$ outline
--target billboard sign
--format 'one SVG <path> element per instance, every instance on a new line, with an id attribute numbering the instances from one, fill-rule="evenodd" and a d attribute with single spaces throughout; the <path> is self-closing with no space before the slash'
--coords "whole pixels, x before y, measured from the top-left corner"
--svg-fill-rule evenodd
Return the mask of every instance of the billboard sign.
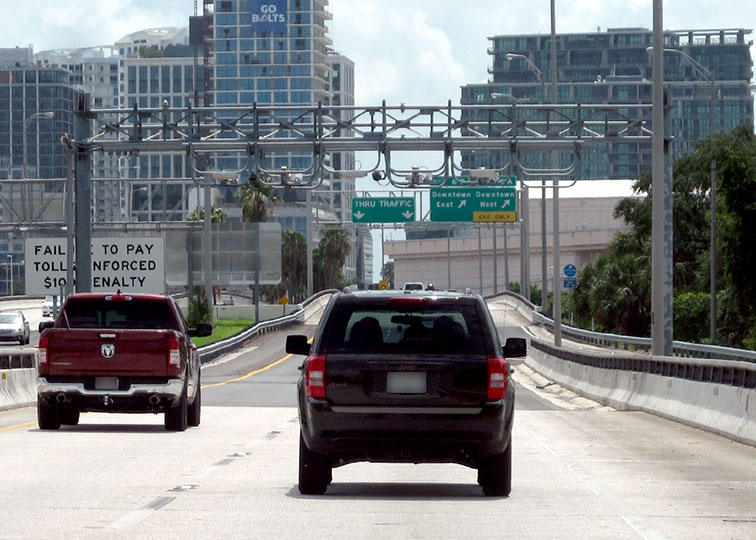
<path id="1" fill-rule="evenodd" d="M 252 32 L 260 33 L 264 32 L 273 33 L 285 33 L 287 29 L 287 0 L 250 0 L 250 21 Z"/>
<path id="2" fill-rule="evenodd" d="M 92 255 L 91 292 L 113 292 L 119 289 L 123 292 L 142 293 L 163 293 L 165 289 L 164 239 L 156 235 L 155 237 L 108 237 L 92 238 L 91 247 Z M 67 239 L 63 237 L 30 237 L 25 240 L 25 294 L 59 294 L 62 287 L 66 286 L 67 270 Z"/>

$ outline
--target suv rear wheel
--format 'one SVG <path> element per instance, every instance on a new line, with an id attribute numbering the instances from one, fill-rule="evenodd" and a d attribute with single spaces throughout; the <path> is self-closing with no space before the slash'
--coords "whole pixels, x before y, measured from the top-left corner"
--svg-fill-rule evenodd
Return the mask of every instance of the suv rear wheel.
<path id="1" fill-rule="evenodd" d="M 483 492 L 486 496 L 508 496 L 511 491 L 511 436 L 506 451 L 482 459 L 479 466 L 478 483 L 482 486 Z"/>
<path id="2" fill-rule="evenodd" d="M 319 495 L 324 494 L 332 478 L 332 468 L 328 462 L 326 457 L 310 450 L 306 444 L 300 432 L 299 463 L 299 492 L 306 495 Z"/>

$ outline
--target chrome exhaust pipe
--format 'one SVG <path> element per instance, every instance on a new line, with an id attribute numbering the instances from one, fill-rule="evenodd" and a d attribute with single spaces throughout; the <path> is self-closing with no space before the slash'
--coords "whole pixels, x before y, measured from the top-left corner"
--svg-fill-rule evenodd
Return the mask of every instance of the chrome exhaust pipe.
<path id="1" fill-rule="evenodd" d="M 56 401 L 59 403 L 65 403 L 66 401 L 66 397 L 64 393 L 59 393 L 56 397 Z"/>
<path id="2" fill-rule="evenodd" d="M 158 405 L 160 401 L 160 397 L 157 395 L 153 394 L 149 399 L 150 404 L 154 406 Z"/>

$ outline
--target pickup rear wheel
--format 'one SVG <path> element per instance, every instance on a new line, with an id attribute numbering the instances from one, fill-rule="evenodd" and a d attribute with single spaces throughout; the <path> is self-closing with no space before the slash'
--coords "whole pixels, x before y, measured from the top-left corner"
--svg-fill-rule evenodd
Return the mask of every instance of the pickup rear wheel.
<path id="1" fill-rule="evenodd" d="M 201 410 L 201 389 L 199 386 L 199 380 L 195 398 L 191 405 L 189 406 L 187 416 L 187 421 L 189 426 L 195 427 L 200 424 Z"/>
<path id="2" fill-rule="evenodd" d="M 300 432 L 299 461 L 299 482 L 298 486 L 300 493 L 307 495 L 320 495 L 325 493 L 332 477 L 332 468 L 328 462 L 326 457 L 310 450 L 307 446 Z"/>
<path id="3" fill-rule="evenodd" d="M 61 422 L 58 413 L 57 406 L 53 403 L 45 403 L 38 397 L 37 409 L 38 417 L 38 425 L 41 430 L 56 430 L 60 428 Z"/>
<path id="4" fill-rule="evenodd" d="M 511 491 L 511 437 L 509 443 L 504 452 L 487 457 L 481 460 L 479 467 L 478 482 L 482 486 L 483 492 L 486 496 L 508 496 Z"/>
<path id="5" fill-rule="evenodd" d="M 187 427 L 187 407 L 187 391 L 185 386 L 179 401 L 175 406 L 169 408 L 165 413 L 165 429 L 169 431 L 184 431 Z"/>

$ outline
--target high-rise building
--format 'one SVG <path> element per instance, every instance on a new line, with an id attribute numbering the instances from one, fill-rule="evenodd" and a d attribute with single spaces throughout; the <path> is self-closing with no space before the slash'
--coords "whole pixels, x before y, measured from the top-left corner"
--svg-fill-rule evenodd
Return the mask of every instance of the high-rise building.
<path id="1" fill-rule="evenodd" d="M 754 124 L 753 103 L 749 86 L 753 76 L 753 61 L 750 54 L 750 29 L 718 29 L 714 30 L 672 30 L 664 32 L 664 47 L 685 53 L 664 52 L 664 78 L 671 99 L 673 131 L 673 156 L 678 157 L 694 150 L 696 142 L 714 133 L 728 131 L 742 124 Z M 617 28 L 588 33 L 562 34 L 556 35 L 558 99 L 559 103 L 610 104 L 614 105 L 652 103 L 652 59 L 647 49 L 652 46 L 652 31 L 641 28 Z M 493 57 L 489 83 L 463 85 L 461 103 L 468 104 L 515 102 L 522 105 L 554 102 L 548 91 L 552 78 L 550 67 L 551 36 L 547 34 L 503 35 L 491 37 L 492 46 L 488 51 Z M 634 178 L 651 167 L 651 143 L 619 142 L 606 144 L 591 144 L 582 154 L 581 177 L 588 179 Z M 463 166 L 471 168 L 488 165 L 489 155 L 472 153 L 463 156 Z M 714 126 L 709 125 L 712 87 L 707 71 L 714 75 Z M 524 156 L 525 164 L 541 164 L 537 152 Z M 563 151 L 559 161 L 562 167 L 572 160 L 571 152 Z"/>
<path id="2" fill-rule="evenodd" d="M 53 196 L 61 184 L 53 182 L 31 182 L 38 179 L 61 179 L 66 177 L 67 153 L 60 141 L 62 134 L 73 132 L 74 89 L 69 82 L 69 71 L 59 67 L 36 66 L 32 60 L 32 47 L 26 48 L 0 49 L 0 180 L 7 180 L 1 187 L 0 221 L 24 226 L 41 221 L 56 221 L 62 213 L 62 198 Z M 25 232 L 11 229 L 0 234 L 0 258 L 8 276 L 1 289 L 7 294 L 11 292 L 11 282 L 24 273 L 21 264 L 24 252 L 23 239 Z"/>
<path id="3" fill-rule="evenodd" d="M 38 65 L 46 67 L 58 67 L 70 71 L 70 84 L 78 91 L 85 92 L 91 96 L 91 103 L 93 108 L 111 108 L 119 106 L 118 83 L 118 68 L 119 58 L 117 49 L 113 45 L 72 49 L 62 49 L 43 51 L 34 54 L 34 62 Z M 122 195 L 122 185 L 114 180 L 120 178 L 119 159 L 115 156 L 95 151 L 92 155 L 92 177 L 100 180 L 93 183 L 92 189 L 93 203 L 93 215 L 96 221 L 106 221 L 123 220 L 125 213 L 125 201 Z M 111 183 L 103 179 L 114 179 Z"/>
<path id="4" fill-rule="evenodd" d="M 332 50 L 326 23 L 333 17 L 327 9 L 328 0 L 272 0 L 268 2 L 237 2 L 229 0 L 218 0 L 214 7 L 212 30 L 214 40 L 212 54 L 215 70 L 212 102 L 218 106 L 317 105 L 350 105 L 354 103 L 354 66 L 352 61 Z M 313 193 L 312 204 L 333 211 L 335 221 L 349 219 L 355 182 L 352 176 L 330 176 L 320 179 L 320 186 Z M 274 210 L 274 219 L 279 214 L 284 221 L 283 226 L 290 222 L 304 224 L 313 217 L 305 215 L 310 207 L 304 204 L 305 194 L 303 189 L 281 190 L 280 196 L 290 208 Z M 308 153 L 279 153 L 266 156 L 265 167 L 270 170 L 306 171 L 312 163 L 312 155 Z M 331 169 L 351 171 L 354 167 L 354 152 L 342 152 L 331 157 Z M 217 158 L 215 165 L 223 171 L 243 168 L 245 157 L 226 156 Z M 356 255 L 365 251 L 358 248 L 352 250 L 344 270 L 347 278 L 358 277 Z M 369 267 L 361 263 L 367 272 L 359 278 L 368 281 L 373 278 Z M 364 236 L 351 231 L 354 246 Z M 302 111 L 292 109 L 290 120 L 296 118 Z M 303 220 L 290 214 L 297 207 Z M 267 12 L 260 10 L 264 3 Z"/>
<path id="5" fill-rule="evenodd" d="M 118 40 L 115 44 L 119 51 L 119 106 L 127 108 L 137 107 L 141 109 L 185 108 L 194 102 L 194 93 L 198 79 L 204 78 L 204 62 L 195 58 L 197 50 L 189 44 L 189 28 L 162 27 L 134 32 Z M 127 211 L 130 219 L 142 221 L 169 221 L 182 220 L 195 208 L 191 207 L 189 193 L 196 187 L 186 179 L 192 176 L 185 152 L 152 152 L 122 159 L 121 173 L 124 178 L 152 180 L 148 182 L 129 182 L 125 196 Z M 175 113 L 171 121 L 179 121 L 182 113 Z"/>

